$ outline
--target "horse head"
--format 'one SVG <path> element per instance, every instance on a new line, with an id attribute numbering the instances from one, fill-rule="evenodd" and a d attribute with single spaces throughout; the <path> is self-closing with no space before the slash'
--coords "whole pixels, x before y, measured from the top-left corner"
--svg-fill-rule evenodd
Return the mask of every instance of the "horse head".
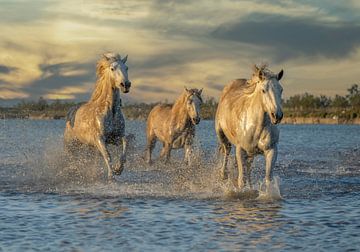
<path id="1" fill-rule="evenodd" d="M 200 110 L 203 100 L 202 102 L 201 92 L 202 94 L 202 89 L 198 90 L 199 89 L 187 89 L 185 86 L 186 98 L 186 107 L 188 115 L 194 125 L 199 123 L 200 121 Z"/>
<path id="2" fill-rule="evenodd" d="M 127 93 L 130 91 L 131 83 L 128 78 L 128 68 L 125 64 L 127 60 L 128 56 L 125 56 L 122 60 L 120 55 L 118 54 L 111 53 L 107 53 L 102 56 L 109 62 L 108 70 L 110 77 L 116 88 L 117 88 L 121 89 L 123 93 Z"/>
<path id="3" fill-rule="evenodd" d="M 280 123 L 283 117 L 282 104 L 281 106 L 282 100 L 282 93 L 283 89 L 279 81 L 283 75 L 283 69 L 277 74 L 272 73 L 271 71 L 266 68 L 266 65 L 259 67 L 255 65 L 254 69 L 254 73 L 252 79 L 252 81 L 256 83 L 256 89 L 261 95 L 262 104 L 265 111 L 270 117 L 271 123 L 276 124 Z"/>

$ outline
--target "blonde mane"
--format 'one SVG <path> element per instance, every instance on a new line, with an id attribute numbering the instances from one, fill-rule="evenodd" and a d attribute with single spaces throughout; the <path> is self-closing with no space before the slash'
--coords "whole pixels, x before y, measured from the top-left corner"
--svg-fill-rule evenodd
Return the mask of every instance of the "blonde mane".
<path id="1" fill-rule="evenodd" d="M 178 113 L 184 108 L 184 104 L 185 104 L 187 99 L 190 95 L 194 95 L 202 101 L 201 95 L 199 89 L 195 88 L 191 88 L 193 89 L 188 89 L 188 91 L 184 90 L 184 91 L 176 100 L 172 108 L 173 113 Z"/>
<path id="2" fill-rule="evenodd" d="M 121 59 L 120 55 L 116 54 L 110 53 L 111 54 L 103 55 L 101 59 L 97 62 L 96 71 L 97 80 L 95 85 L 95 89 L 91 97 L 89 102 L 93 102 L 104 99 L 110 95 L 112 94 L 112 90 L 113 84 L 112 80 L 110 79 L 110 75 L 108 71 L 109 68 L 112 63 Z"/>
<path id="3" fill-rule="evenodd" d="M 238 79 L 233 82 L 236 83 L 236 90 L 233 90 L 234 86 L 229 86 L 228 88 L 224 88 L 228 91 L 226 92 L 230 91 L 238 93 L 240 95 L 249 95 L 253 94 L 256 88 L 256 84 L 261 80 L 268 79 L 276 77 L 276 74 L 269 70 L 267 64 L 261 64 L 260 66 L 254 65 L 253 68 L 253 73 L 250 79 Z"/>

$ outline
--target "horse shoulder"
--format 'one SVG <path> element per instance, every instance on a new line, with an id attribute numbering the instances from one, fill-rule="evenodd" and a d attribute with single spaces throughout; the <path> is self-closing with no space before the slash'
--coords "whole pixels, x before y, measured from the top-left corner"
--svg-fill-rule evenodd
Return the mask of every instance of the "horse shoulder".
<path id="1" fill-rule="evenodd" d="M 279 136 L 280 132 L 277 126 L 273 125 L 270 123 L 268 124 L 266 124 L 262 130 L 259 141 L 258 142 L 258 147 L 263 151 L 274 148 L 274 146 L 278 143 L 279 139 Z"/>
<path id="2" fill-rule="evenodd" d="M 149 114 L 147 122 L 147 130 L 153 130 L 158 138 L 162 141 L 165 141 L 170 133 L 168 128 L 170 124 L 171 110 L 171 106 L 166 104 L 158 104 L 153 108 Z"/>

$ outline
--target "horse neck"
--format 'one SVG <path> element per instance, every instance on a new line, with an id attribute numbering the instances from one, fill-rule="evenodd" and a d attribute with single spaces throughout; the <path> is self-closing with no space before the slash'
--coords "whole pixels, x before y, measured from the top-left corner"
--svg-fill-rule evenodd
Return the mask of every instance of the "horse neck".
<path id="1" fill-rule="evenodd" d="M 172 108 L 171 114 L 172 122 L 176 124 L 178 128 L 182 129 L 186 127 L 187 124 L 190 120 L 190 118 L 187 112 L 186 106 L 186 102 L 185 95 L 183 95 L 177 99 Z"/>
<path id="2" fill-rule="evenodd" d="M 261 94 L 255 90 L 253 94 L 247 95 L 245 98 L 245 103 L 243 107 L 246 111 L 246 113 L 251 113 L 253 116 L 247 118 L 248 121 L 257 122 L 263 122 L 265 119 L 265 115 L 264 117 L 265 112 L 261 99 Z"/>
<path id="3" fill-rule="evenodd" d="M 115 91 L 112 87 L 111 79 L 109 77 L 105 76 L 101 76 L 97 81 L 96 88 L 90 101 L 92 103 L 97 103 L 98 106 L 106 111 L 109 109 L 111 109 L 114 104 L 114 98 L 116 99 Z"/>

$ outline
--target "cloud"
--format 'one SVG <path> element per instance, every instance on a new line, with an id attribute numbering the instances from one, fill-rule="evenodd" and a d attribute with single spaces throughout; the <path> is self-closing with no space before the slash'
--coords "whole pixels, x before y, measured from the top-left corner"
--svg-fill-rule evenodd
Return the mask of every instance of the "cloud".
<path id="1" fill-rule="evenodd" d="M 91 64 L 89 63 L 83 63 L 65 62 L 67 63 L 47 64 L 41 64 L 39 67 L 42 73 L 41 77 L 27 84 L 27 85 L 21 89 L 25 91 L 32 97 L 47 96 L 52 98 L 58 95 L 59 98 L 63 97 L 64 99 L 73 98 L 77 98 L 77 93 L 84 93 L 88 94 L 93 90 L 90 88 L 84 88 L 84 85 L 95 82 L 95 72 L 87 72 Z"/>
<path id="2" fill-rule="evenodd" d="M 218 91 L 222 91 L 225 85 L 223 84 L 214 83 L 210 82 L 211 83 L 207 83 L 207 87 L 209 87 L 213 89 Z"/>
<path id="3" fill-rule="evenodd" d="M 275 60 L 280 61 L 291 59 L 295 57 L 312 57 L 317 56 L 329 58 L 346 58 L 358 48 L 360 44 L 360 25 L 353 23 L 326 23 L 318 21 L 314 18 L 310 19 L 293 18 L 288 16 L 274 15 L 263 13 L 255 13 L 243 18 L 237 22 L 225 24 L 220 26 L 212 32 L 212 36 L 219 39 L 228 40 L 256 45 L 268 48 L 269 54 L 273 56 Z"/>
<path id="4" fill-rule="evenodd" d="M 178 93 L 173 90 L 169 90 L 158 86 L 144 85 L 145 84 L 137 86 L 135 87 L 140 91 L 154 93 L 164 93 L 173 94 Z"/>
<path id="5" fill-rule="evenodd" d="M 6 66 L 4 65 L 0 65 L 0 74 L 8 74 L 17 69 L 18 68 Z"/>
<path id="6" fill-rule="evenodd" d="M 98 58 L 104 51 L 116 51 L 122 55 L 129 54 L 129 77 L 133 84 L 132 92 L 123 98 L 149 102 L 164 99 L 174 99 L 184 86 L 204 87 L 206 95 L 217 97 L 224 84 L 235 78 L 249 77 L 252 63 L 269 62 L 271 68 L 275 71 L 283 67 L 286 73 L 284 83 L 290 86 L 295 93 L 305 89 L 311 92 L 315 90 L 314 82 L 319 90 L 331 84 L 333 90 L 345 90 L 345 84 L 357 81 L 355 66 L 360 59 L 359 36 L 359 4 L 354 0 L 353 5 L 348 1 L 326 3 L 320 0 L 277 0 L 273 1 L 251 0 L 235 1 L 231 0 L 213 1 L 206 0 L 192 1 L 170 1 L 152 0 L 119 1 L 97 0 L 89 2 L 64 0 L 46 2 L 35 0 L 31 2 L 5 0 L 0 3 L 0 27 L 2 34 L 0 41 L 0 97 L 26 97 L 37 100 L 39 96 L 49 97 L 72 98 L 79 100 L 87 100 L 92 92 L 95 80 L 95 65 Z M 339 65 L 343 65 L 342 73 L 334 75 L 328 74 L 338 69 Z"/>

